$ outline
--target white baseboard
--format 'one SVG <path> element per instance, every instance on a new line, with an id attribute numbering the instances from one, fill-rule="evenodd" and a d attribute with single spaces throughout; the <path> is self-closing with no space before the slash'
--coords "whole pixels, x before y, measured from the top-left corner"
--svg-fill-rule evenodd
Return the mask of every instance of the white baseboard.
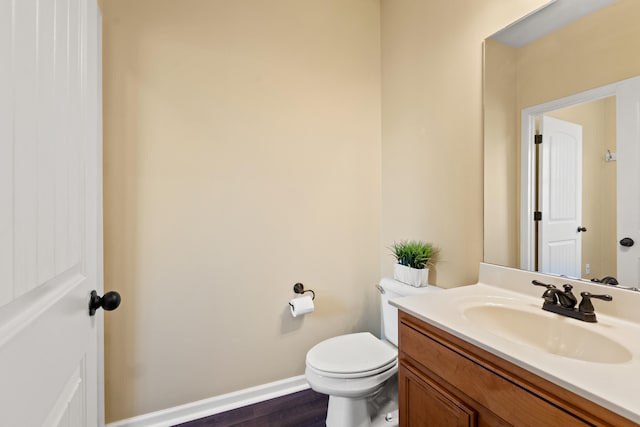
<path id="1" fill-rule="evenodd" d="M 304 390 L 310 387 L 303 375 L 294 377 L 257 386 L 234 392 L 182 405 L 107 424 L 106 427 L 167 427 L 217 414 L 234 409 Z"/>

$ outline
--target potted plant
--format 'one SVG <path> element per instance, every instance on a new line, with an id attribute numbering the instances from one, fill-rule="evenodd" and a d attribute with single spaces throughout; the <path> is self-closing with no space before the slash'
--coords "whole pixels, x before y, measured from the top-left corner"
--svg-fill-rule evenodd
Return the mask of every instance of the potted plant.
<path id="1" fill-rule="evenodd" d="M 439 249 L 434 247 L 431 243 L 427 243 L 413 240 L 414 241 L 403 241 L 396 243 L 390 248 L 397 261 L 394 267 L 394 279 L 415 287 L 420 287 L 427 286 L 428 280 L 429 268 L 434 266 Z"/>

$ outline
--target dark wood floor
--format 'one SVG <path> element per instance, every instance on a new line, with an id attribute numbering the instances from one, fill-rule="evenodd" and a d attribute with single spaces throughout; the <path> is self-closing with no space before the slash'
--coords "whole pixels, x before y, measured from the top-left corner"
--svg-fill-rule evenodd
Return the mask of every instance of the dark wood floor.
<path id="1" fill-rule="evenodd" d="M 317 393 L 310 389 L 251 405 L 178 425 L 182 427 L 314 427 L 325 427 L 325 421 L 329 396 Z"/>

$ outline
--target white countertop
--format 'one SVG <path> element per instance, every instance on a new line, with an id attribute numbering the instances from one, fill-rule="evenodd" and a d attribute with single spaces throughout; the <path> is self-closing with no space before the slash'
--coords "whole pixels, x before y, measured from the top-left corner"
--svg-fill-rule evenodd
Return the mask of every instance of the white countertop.
<path id="1" fill-rule="evenodd" d="M 549 276 L 485 264 L 481 264 L 479 283 L 435 293 L 398 298 L 391 301 L 392 305 L 426 322 L 511 362 L 631 420 L 640 424 L 640 325 L 635 314 L 640 311 L 640 293 L 615 289 Z M 527 343 L 520 343 L 501 334 L 493 332 L 479 322 L 470 321 L 463 310 L 479 304 L 511 306 L 519 310 L 556 318 L 563 322 L 572 322 L 567 326 L 585 328 L 623 346 L 631 353 L 627 360 L 615 363 L 591 362 L 552 354 Z M 596 293 L 608 293 L 614 296 L 614 302 L 593 300 L 599 323 L 588 323 L 541 310 L 543 288 L 530 285 L 531 277 L 553 284 L 570 283 L 574 285 L 574 292 L 580 301 L 579 291 L 586 290 Z M 628 316 L 613 316 L 605 313 L 620 313 L 622 308 L 635 308 Z M 630 299 L 636 304 L 631 306 Z M 491 280 L 491 284 L 485 282 Z"/>

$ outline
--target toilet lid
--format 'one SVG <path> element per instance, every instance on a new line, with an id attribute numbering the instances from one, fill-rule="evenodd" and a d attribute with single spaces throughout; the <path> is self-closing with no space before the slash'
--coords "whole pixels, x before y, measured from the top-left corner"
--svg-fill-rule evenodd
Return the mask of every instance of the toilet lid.
<path id="1" fill-rule="evenodd" d="M 392 346 L 376 338 L 368 332 L 338 336 L 324 341 L 316 345 L 307 353 L 306 362 L 311 368 L 329 373 L 342 374 L 348 374 L 370 372 L 394 364 L 397 357 L 397 350 Z"/>

